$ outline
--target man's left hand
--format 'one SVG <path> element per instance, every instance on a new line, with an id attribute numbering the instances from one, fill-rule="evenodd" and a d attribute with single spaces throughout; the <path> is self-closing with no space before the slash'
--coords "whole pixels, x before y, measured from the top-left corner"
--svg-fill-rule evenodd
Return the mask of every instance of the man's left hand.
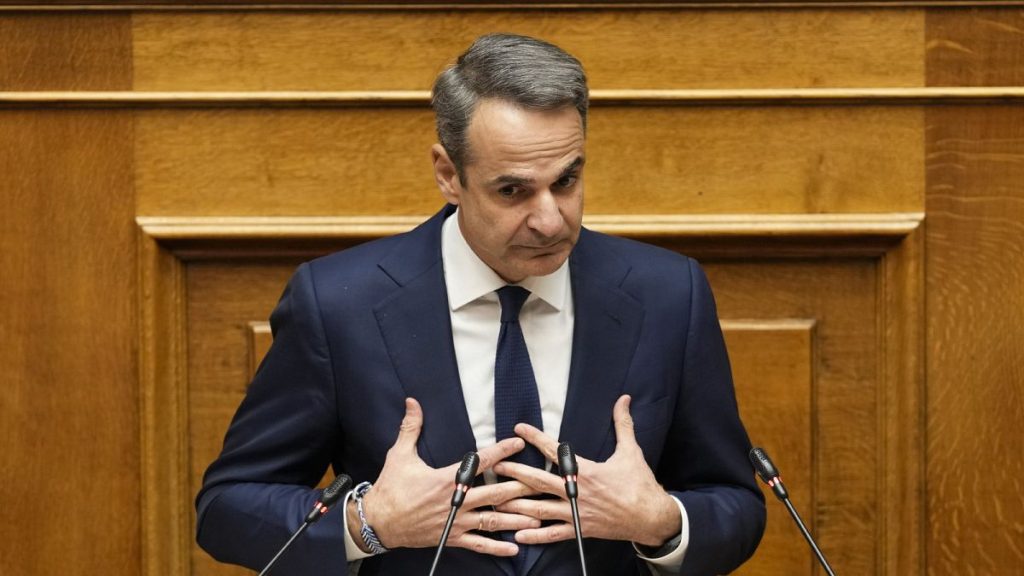
<path id="1" fill-rule="evenodd" d="M 629 412 L 630 396 L 624 395 L 619 398 L 612 411 L 617 441 L 616 450 L 607 461 L 599 463 L 578 457 L 578 473 L 580 522 L 584 537 L 631 541 L 646 546 L 659 547 L 681 531 L 681 515 L 674 499 L 659 485 L 646 461 L 634 435 L 633 422 Z M 496 474 L 518 480 L 541 492 L 558 496 L 558 500 L 513 499 L 497 507 L 498 511 L 526 515 L 537 519 L 561 521 L 546 527 L 518 530 L 515 541 L 526 544 L 543 544 L 575 538 L 570 506 L 566 499 L 563 479 L 542 469 L 506 461 L 493 466 Z M 549 461 L 557 462 L 558 441 L 540 430 L 527 424 L 517 424 L 515 433 L 539 449 Z"/>

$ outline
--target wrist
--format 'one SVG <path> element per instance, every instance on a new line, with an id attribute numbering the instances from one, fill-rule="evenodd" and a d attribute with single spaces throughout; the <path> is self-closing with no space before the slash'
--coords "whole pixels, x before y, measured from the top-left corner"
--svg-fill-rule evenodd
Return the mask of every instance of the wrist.
<path id="1" fill-rule="evenodd" d="M 355 487 L 353 492 L 359 524 L 360 548 L 372 554 L 379 554 L 389 551 L 381 542 L 372 525 L 370 525 L 365 513 L 364 507 L 365 497 L 372 487 L 372 483 L 364 482 Z"/>
<path id="2" fill-rule="evenodd" d="M 682 518 L 676 500 L 666 492 L 662 491 L 663 497 L 657 499 L 649 514 L 644 516 L 650 520 L 634 542 L 642 546 L 656 549 L 661 547 L 680 533 L 682 528 Z"/>
<path id="3" fill-rule="evenodd" d="M 361 522 L 358 513 L 356 500 L 350 498 L 346 505 L 346 519 L 348 532 L 353 543 L 365 554 L 371 554 L 371 551 L 364 541 L 361 535 Z"/>

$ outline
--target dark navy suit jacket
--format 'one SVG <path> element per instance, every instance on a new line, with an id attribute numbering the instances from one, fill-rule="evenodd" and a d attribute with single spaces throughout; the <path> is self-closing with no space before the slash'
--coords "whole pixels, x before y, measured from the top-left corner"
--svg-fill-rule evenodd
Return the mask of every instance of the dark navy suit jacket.
<path id="1" fill-rule="evenodd" d="M 424 424 L 418 446 L 421 457 L 432 467 L 448 466 L 476 447 L 466 410 L 453 346 L 440 246 L 442 222 L 454 210 L 451 206 L 409 233 L 374 241 L 301 265 L 270 318 L 275 339 L 229 428 L 221 455 L 207 470 L 197 501 L 197 542 L 216 559 L 258 569 L 270 559 L 312 507 L 318 492 L 312 489 L 330 466 L 358 481 L 377 479 L 404 414 L 404 397 L 415 397 L 423 406 Z M 729 572 L 754 553 L 765 523 L 764 501 L 745 456 L 751 445 L 738 416 L 728 360 L 708 282 L 697 262 L 664 249 L 584 230 L 569 260 L 576 319 L 568 391 L 559 440 L 570 442 L 580 457 L 605 461 L 616 449 L 611 410 L 619 395 L 630 393 L 637 440 L 660 483 L 685 504 L 691 530 L 682 573 L 702 576 Z M 344 576 L 345 560 L 340 506 L 334 509 L 294 544 L 275 568 L 275 574 Z M 587 540 L 588 572 L 593 575 L 624 576 L 647 573 L 628 542 Z M 434 553 L 429 549 L 399 549 L 365 560 L 359 573 L 401 576 L 427 573 Z M 445 551 L 437 574 L 488 576 L 511 575 L 511 562 L 452 547 Z M 572 541 L 544 547 L 529 573 L 546 576 L 568 576 L 580 573 Z"/>

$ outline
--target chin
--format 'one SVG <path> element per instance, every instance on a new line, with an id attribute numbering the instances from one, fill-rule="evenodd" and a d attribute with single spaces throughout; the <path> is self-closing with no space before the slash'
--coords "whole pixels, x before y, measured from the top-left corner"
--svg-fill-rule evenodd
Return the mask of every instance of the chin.
<path id="1" fill-rule="evenodd" d="M 569 254 L 558 254 L 549 256 L 543 258 L 541 262 L 533 262 L 530 266 L 524 267 L 525 275 L 532 276 L 545 276 L 554 273 L 563 265 Z"/>

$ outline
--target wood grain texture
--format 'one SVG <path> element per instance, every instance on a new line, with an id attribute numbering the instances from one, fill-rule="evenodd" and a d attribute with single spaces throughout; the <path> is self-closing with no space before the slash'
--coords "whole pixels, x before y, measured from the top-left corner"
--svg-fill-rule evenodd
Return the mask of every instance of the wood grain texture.
<path id="1" fill-rule="evenodd" d="M 133 201 L 130 163 L 131 117 L 117 112 L 0 112 L 0 193 L 4 206 L 0 213 L 0 331 L 7 336 L 1 350 L 0 425 L 4 449 L 3 480 L 0 484 L 0 556 L 5 574 L 57 574 L 71 569 L 82 574 L 130 574 L 137 571 L 140 554 L 140 478 L 135 349 L 135 302 Z M 60 503 L 52 513 L 40 513 L 44 502 Z"/>
<path id="2" fill-rule="evenodd" d="M 132 120 L 124 113 L 96 111 L 0 111 L 0 327 L 5 343 L 0 349 L 0 436 L 4 450 L 0 491 L 0 568 L 4 574 L 136 574 L 140 556 L 140 477 L 135 348 L 135 248 L 131 162 Z M 0 16 L 0 90 L 123 90 L 131 87 L 129 16 L 125 15 L 7 14 Z"/>
<path id="3" fill-rule="evenodd" d="M 133 18 L 136 90 L 332 90 L 429 89 L 437 73 L 480 34 L 497 31 L 529 34 L 551 40 L 579 58 L 586 67 L 592 88 L 659 88 L 923 86 L 923 10 L 778 10 L 774 11 L 690 10 L 535 10 L 491 10 L 298 12 L 138 13 Z"/>
<path id="4" fill-rule="evenodd" d="M 194 515 L 189 504 L 193 496 L 188 478 L 188 443 L 189 415 L 187 407 L 187 352 L 184 266 L 179 259 L 159 245 L 158 240 L 142 231 L 138 234 L 139 304 L 140 314 L 139 347 L 142 483 L 141 507 L 143 547 L 141 573 L 145 576 L 186 574 L 193 538 Z"/>
<path id="5" fill-rule="evenodd" d="M 928 384 L 929 574 L 1008 574 L 1024 565 L 1024 483 L 1024 440 L 1020 430 L 1024 417 L 1024 241 L 1024 111 L 1019 108 L 951 109 L 930 112 L 927 246 L 928 340 Z"/>
<path id="6" fill-rule="evenodd" d="M 905 236 L 901 243 L 886 253 L 880 265 L 881 276 L 878 291 L 880 318 L 879 350 L 882 358 L 878 399 L 883 408 L 879 422 L 880 434 L 884 439 L 882 458 L 885 473 L 880 484 L 880 507 L 885 517 L 877 532 L 882 554 L 882 573 L 924 576 L 926 563 L 925 424 L 925 346 L 924 233 L 922 225 Z"/>
<path id="7" fill-rule="evenodd" d="M 760 320 L 756 321 L 725 321 L 722 326 L 730 356 L 736 392 L 744 424 L 754 445 L 763 447 L 780 467 L 794 505 L 804 510 L 814 510 L 813 477 L 814 464 L 813 447 L 815 435 L 813 422 L 816 412 L 814 404 L 814 322 L 805 320 Z M 774 502 L 774 495 L 767 488 L 768 520 L 765 533 L 754 556 L 736 574 L 784 574 L 793 576 L 813 574 L 813 567 L 802 539 L 795 537 L 785 508 Z M 807 527 L 814 532 L 812 516 Z"/>
<path id="8" fill-rule="evenodd" d="M 829 213 L 914 212 L 923 205 L 923 109 L 918 107 L 700 108 L 620 106 L 593 109 L 588 136 L 587 205 L 588 214 Z M 435 140 L 432 115 L 427 109 L 345 109 L 323 110 L 153 110 L 139 113 L 136 130 L 138 213 L 145 216 L 308 215 L 430 214 L 440 206 L 427 151 Z M 843 134 L 842 138 L 823 138 L 821 134 Z"/>
<path id="9" fill-rule="evenodd" d="M 254 215 L 308 214 L 315 215 L 390 213 L 403 214 L 433 213 L 442 201 L 433 179 L 428 147 L 435 141 L 430 110 L 393 109 L 389 110 L 297 110 L 284 113 L 269 113 L 257 110 L 219 111 L 155 111 L 139 114 L 136 135 L 138 214 L 149 216 L 161 214 Z"/>
<path id="10" fill-rule="evenodd" d="M 8 13 L 0 15 L 0 90 L 125 90 L 131 88 L 131 37 L 130 16 L 126 14 L 79 13 L 62 14 Z"/>
<path id="11" fill-rule="evenodd" d="M 251 321 L 248 325 L 247 341 L 248 340 L 249 371 L 247 375 L 247 381 L 251 381 L 264 357 L 268 351 L 273 341 L 273 337 L 270 324 L 265 320 L 259 321 Z"/>
<path id="12" fill-rule="evenodd" d="M 804 519 L 813 518 L 817 540 L 833 565 L 850 574 L 883 574 L 881 543 L 875 538 L 885 514 L 879 492 L 882 470 L 880 455 L 884 440 L 880 437 L 878 423 L 882 407 L 878 399 L 880 352 L 878 346 L 877 261 L 852 259 L 835 261 L 703 261 L 718 302 L 721 321 L 766 318 L 813 318 L 816 322 L 816 357 L 814 367 L 815 436 L 812 472 L 815 507 L 797 503 Z M 782 471 L 788 470 L 783 454 L 772 454 Z M 761 395 L 741 401 L 741 407 L 762 401 Z M 789 523 L 789 537 L 799 539 L 797 528 Z M 767 506 L 783 506 L 772 498 Z M 769 568 L 764 575 L 780 573 Z M 805 549 L 809 562 L 812 553 Z"/>
<path id="13" fill-rule="evenodd" d="M 1024 259 L 1024 111 L 1020 107 L 946 107 L 928 111 L 927 249 L 928 341 L 928 574 L 937 576 L 958 575 L 1018 574 L 1024 565 L 1024 496 L 1021 423 L 1024 417 Z M 1024 10 L 1008 10 L 936 11 L 928 13 L 928 82 L 967 85 L 1024 85 Z"/>
<path id="14" fill-rule="evenodd" d="M 960 10 L 956 11 L 934 10 L 928 12 L 926 18 L 927 39 L 926 78 L 927 86 L 1024 86 L 1024 8 L 994 10 Z"/>

